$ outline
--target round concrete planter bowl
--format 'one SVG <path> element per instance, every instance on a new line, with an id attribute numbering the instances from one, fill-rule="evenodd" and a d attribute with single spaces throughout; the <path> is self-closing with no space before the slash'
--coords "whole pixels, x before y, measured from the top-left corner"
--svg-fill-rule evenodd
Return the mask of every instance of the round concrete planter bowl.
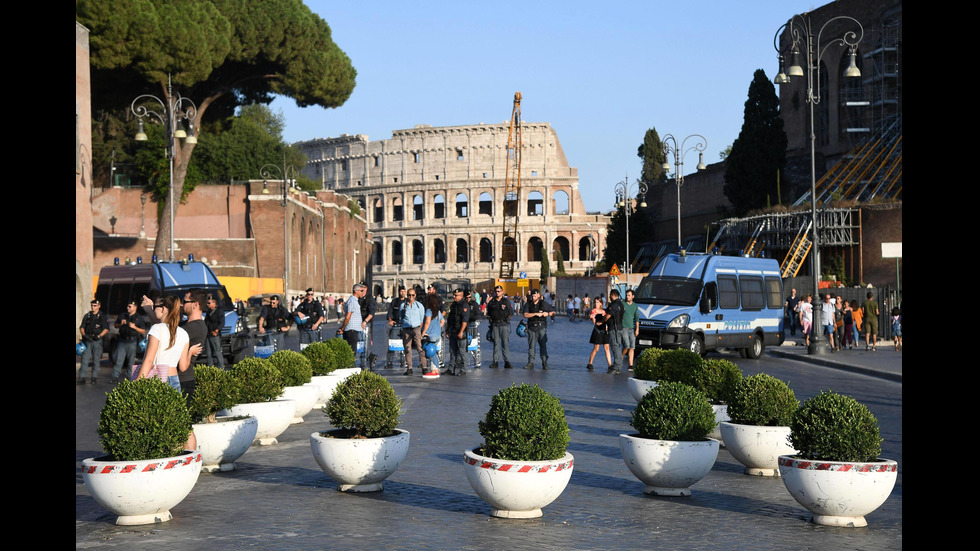
<path id="1" fill-rule="evenodd" d="M 779 476 L 778 459 L 780 455 L 793 455 L 798 452 L 789 445 L 788 438 L 791 431 L 788 426 L 767 426 L 745 425 L 728 422 L 721 422 L 719 428 L 726 448 L 736 460 L 745 466 L 744 473 L 748 475 L 763 476 Z"/>
<path id="2" fill-rule="evenodd" d="M 332 396 L 336 387 L 343 379 L 343 377 L 332 375 L 313 376 L 310 383 L 317 385 L 319 389 L 319 394 L 317 399 L 313 406 L 314 408 L 319 409 L 325 406 Z"/>
<path id="3" fill-rule="evenodd" d="M 644 380 L 631 377 L 627 379 L 628 387 L 633 398 L 638 402 L 640 402 L 647 391 L 657 386 L 657 382 L 655 381 Z"/>
<path id="4" fill-rule="evenodd" d="M 295 401 L 295 412 L 291 424 L 304 423 L 303 417 L 312 410 L 320 394 L 320 389 L 318 385 L 286 386 L 279 398 L 283 399 Z"/>
<path id="5" fill-rule="evenodd" d="M 258 420 L 252 417 L 237 419 L 230 417 L 216 417 L 216 423 L 197 423 L 193 425 L 194 432 L 202 458 L 202 471 L 209 472 L 234 470 L 236 466 L 234 462 L 242 456 L 250 447 L 256 436 L 258 425 Z"/>
<path id="6" fill-rule="evenodd" d="M 720 429 L 720 423 L 731 420 L 727 412 L 727 404 L 712 404 L 712 408 L 715 416 L 715 426 L 708 435 L 708 437 L 719 441 L 720 444 L 723 444 Z"/>
<path id="7" fill-rule="evenodd" d="M 802 460 L 787 456 L 780 456 L 778 460 L 780 474 L 787 489 L 797 502 L 813 513 L 812 522 L 817 524 L 842 527 L 867 527 L 865 516 L 880 507 L 888 498 L 897 480 L 897 462 L 893 460 L 883 460 L 876 462 L 858 463 Z"/>
<path id="8" fill-rule="evenodd" d="M 689 442 L 648 439 L 634 435 L 620 434 L 620 446 L 623 459 L 630 471 L 645 485 L 644 493 L 661 496 L 691 496 L 691 491 L 689 487 L 703 478 L 711 469 L 717 457 L 720 442 L 713 439 Z"/>
<path id="9" fill-rule="evenodd" d="M 322 436 L 317 431 L 311 434 L 311 450 L 317 463 L 324 472 L 339 484 L 338 489 L 345 492 L 370 492 L 383 490 L 383 481 L 396 471 L 405 458 L 409 448 L 410 432 L 400 429 L 395 429 L 397 434 L 386 437 L 360 439 Z"/>
<path id="10" fill-rule="evenodd" d="M 255 440 L 260 445 L 270 445 L 278 443 L 277 437 L 288 428 L 295 415 L 296 402 L 292 400 L 279 399 L 274 401 L 239 404 L 231 408 L 218 412 L 224 416 L 250 416 L 256 418 L 258 422 Z"/>
<path id="11" fill-rule="evenodd" d="M 167 522 L 173 518 L 170 509 L 178 504 L 190 493 L 197 481 L 202 467 L 201 453 L 196 450 L 172 457 L 138 461 L 107 461 L 104 457 L 84 459 L 82 463 L 82 474 L 84 483 L 95 501 L 100 505 L 118 516 L 116 525 L 138 525 Z"/>
<path id="12" fill-rule="evenodd" d="M 552 461 L 516 461 L 491 458 L 480 455 L 474 450 L 467 450 L 464 454 L 464 468 L 467 479 L 477 495 L 491 506 L 491 516 L 503 518 L 537 518 L 543 515 L 542 508 L 557 499 L 567 485 L 573 471 L 574 459 L 571 453 L 566 453 L 561 459 Z"/>

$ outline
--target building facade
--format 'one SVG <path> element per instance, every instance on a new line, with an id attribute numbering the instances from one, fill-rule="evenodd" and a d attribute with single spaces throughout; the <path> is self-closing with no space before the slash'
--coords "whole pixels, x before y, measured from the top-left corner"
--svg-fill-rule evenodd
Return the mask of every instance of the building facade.
<path id="1" fill-rule="evenodd" d="M 438 127 L 419 125 L 412 129 L 394 131 L 390 140 L 369 141 L 367 135 L 342 135 L 337 138 L 315 139 L 294 144 L 310 159 L 303 172 L 327 189 L 350 195 L 362 206 L 374 241 L 371 256 L 375 294 L 391 295 L 398 285 L 426 284 L 439 279 L 462 279 L 478 285 L 499 276 L 504 218 L 502 213 L 507 168 L 509 123 Z M 531 280 L 540 278 L 542 255 L 547 254 L 551 271 L 556 271 L 559 254 L 566 273 L 583 273 L 593 268 L 598 253 L 603 250 L 609 215 L 586 212 L 579 193 L 577 169 L 569 166 L 555 130 L 547 123 L 522 123 L 521 181 L 517 229 L 517 260 L 515 274 L 524 271 Z"/>

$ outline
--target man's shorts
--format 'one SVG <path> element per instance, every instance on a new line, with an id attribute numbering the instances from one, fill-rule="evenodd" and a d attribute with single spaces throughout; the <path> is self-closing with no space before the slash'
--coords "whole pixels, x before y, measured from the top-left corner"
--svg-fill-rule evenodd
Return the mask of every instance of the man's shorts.
<path id="1" fill-rule="evenodd" d="M 634 330 L 630 329 L 625 330 L 621 331 L 622 341 L 623 339 L 622 346 L 623 349 L 635 349 L 635 344 L 636 340 Z"/>
<path id="2" fill-rule="evenodd" d="M 826 335 L 830 335 L 834 333 L 834 325 L 832 324 L 824 324 L 823 327 L 823 334 Z"/>
<path id="3" fill-rule="evenodd" d="M 878 331 L 878 325 L 877 320 L 874 316 L 870 316 L 864 320 L 864 328 L 865 332 L 869 335 L 877 335 Z"/>

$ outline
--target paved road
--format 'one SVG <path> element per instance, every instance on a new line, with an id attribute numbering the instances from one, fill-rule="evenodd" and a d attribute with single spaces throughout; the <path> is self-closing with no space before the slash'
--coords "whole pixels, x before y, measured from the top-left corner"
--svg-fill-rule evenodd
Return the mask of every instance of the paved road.
<path id="1" fill-rule="evenodd" d="M 192 493 L 174 509 L 172 522 L 140 527 L 116 527 L 115 517 L 93 502 L 80 478 L 80 460 L 100 453 L 95 426 L 108 384 L 76 386 L 76 548 L 177 549 L 647 549 L 656 546 L 671 549 L 901 549 L 902 545 L 902 421 L 901 353 L 879 345 L 879 352 L 845 351 L 831 355 L 832 365 L 811 364 L 801 347 L 785 345 L 756 361 L 725 353 L 748 375 L 765 372 L 787 381 L 802 401 L 826 388 L 857 397 L 878 416 L 884 441 L 883 456 L 900 461 L 898 482 L 888 502 L 868 517 L 869 527 L 857 529 L 823 527 L 807 523 L 810 514 L 791 498 L 780 480 L 749 477 L 723 447 L 712 471 L 694 487 L 690 498 L 664 498 L 643 495 L 643 486 L 628 470 L 619 455 L 618 434 L 630 432 L 629 417 L 635 404 L 626 387 L 626 376 L 605 375 L 603 360 L 596 361 L 597 373 L 586 372 L 589 326 L 560 319 L 549 331 L 551 350 L 550 371 L 489 370 L 486 350 L 482 369 L 461 377 L 443 377 L 432 382 L 381 369 L 405 404 L 401 426 L 412 433 L 408 459 L 378 493 L 354 495 L 337 492 L 335 484 L 317 467 L 309 449 L 309 434 L 331 428 L 325 416 L 315 410 L 280 436 L 277 446 L 251 448 L 238 462 L 238 470 L 224 473 L 202 473 Z M 481 444 L 477 426 L 496 390 L 515 382 L 535 383 L 561 398 L 571 430 L 570 452 L 575 456 L 575 469 L 567 490 L 535 520 L 507 520 L 488 517 L 489 508 L 469 487 L 462 469 L 462 450 Z M 526 362 L 526 344 L 512 336 L 513 364 Z"/>

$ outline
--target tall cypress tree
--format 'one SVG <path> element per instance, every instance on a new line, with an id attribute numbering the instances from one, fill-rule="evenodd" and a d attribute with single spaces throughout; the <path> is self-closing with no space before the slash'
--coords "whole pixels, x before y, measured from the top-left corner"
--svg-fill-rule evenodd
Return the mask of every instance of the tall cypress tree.
<path id="1" fill-rule="evenodd" d="M 745 104 L 743 125 L 738 137 L 732 145 L 726 163 L 724 193 L 731 203 L 735 214 L 742 215 L 750 210 L 766 206 L 777 199 L 778 173 L 785 167 L 787 139 L 779 112 L 779 102 L 773 85 L 762 69 L 757 69 L 754 74 Z"/>
<path id="2" fill-rule="evenodd" d="M 655 128 L 647 129 L 643 142 L 638 148 L 637 154 L 639 158 L 643 160 L 640 180 L 648 186 L 651 186 L 664 180 L 665 175 L 662 166 L 665 159 L 662 142 Z"/>

